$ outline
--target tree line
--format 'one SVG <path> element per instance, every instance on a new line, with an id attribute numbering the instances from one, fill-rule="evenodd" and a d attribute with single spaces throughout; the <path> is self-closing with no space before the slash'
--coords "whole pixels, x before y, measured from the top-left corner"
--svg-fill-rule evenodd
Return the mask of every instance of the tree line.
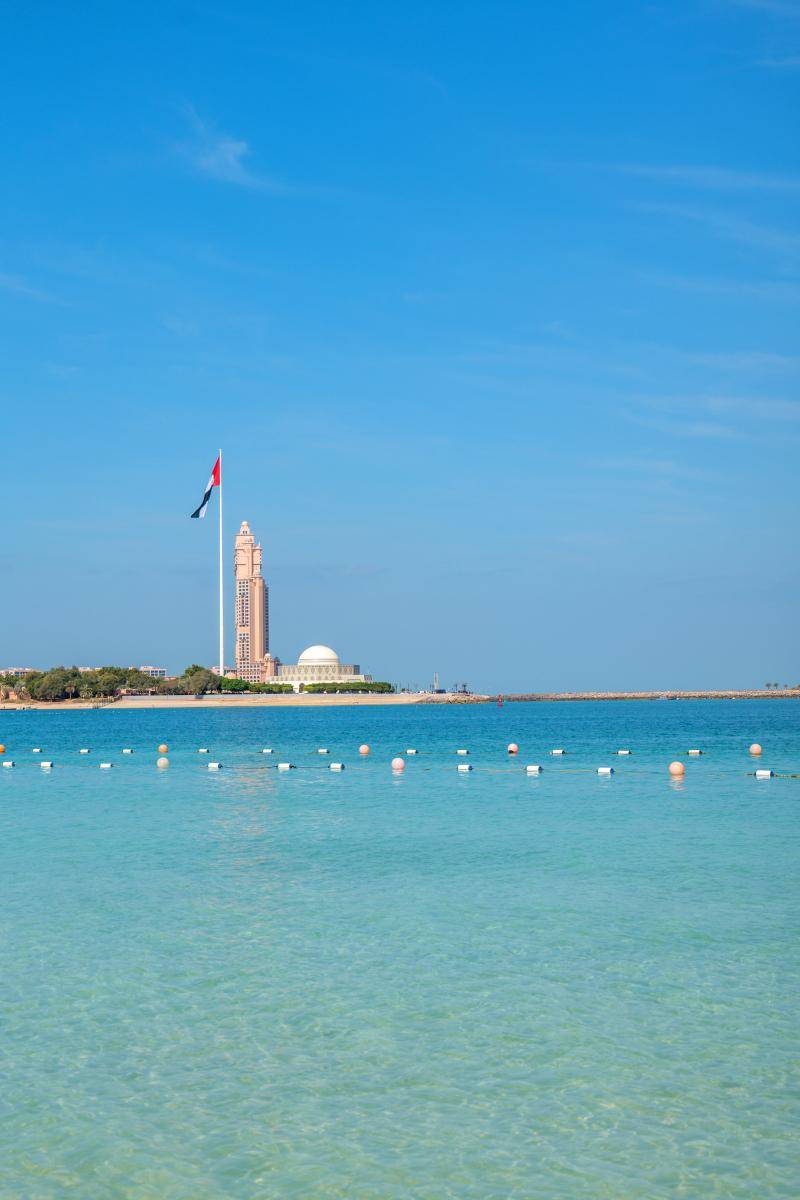
<path id="1" fill-rule="evenodd" d="M 190 664 L 180 676 L 167 679 L 154 678 L 133 667 L 104 666 L 90 671 L 82 671 L 76 666 L 58 666 L 45 671 L 31 671 L 22 676 L 0 675 L 0 700 L 13 691 L 21 698 L 33 701 L 110 700 L 124 693 L 167 695 L 203 695 L 209 693 L 251 693 L 284 694 L 293 692 L 292 684 L 270 683 L 252 683 L 236 678 L 220 678 L 217 674 L 198 664 Z M 301 685 L 301 689 L 310 692 L 392 692 L 390 683 L 325 684 Z"/>
<path id="2" fill-rule="evenodd" d="M 0 677 L 0 690 L 7 693 L 13 690 L 19 696 L 33 700 L 54 701 L 77 699 L 83 700 L 112 698 L 124 690 L 135 691 L 158 692 L 162 684 L 169 681 L 154 679 L 135 668 L 105 666 L 89 671 L 82 671 L 76 666 L 57 666 L 45 671 L 31 671 L 20 677 L 5 675 Z"/>
<path id="3" fill-rule="evenodd" d="M 376 693 L 384 694 L 394 692 L 394 688 L 390 683 L 383 681 L 377 681 L 369 683 L 357 681 L 350 683 L 322 683 L 301 685 L 304 692 L 311 694 L 337 694 Z"/>

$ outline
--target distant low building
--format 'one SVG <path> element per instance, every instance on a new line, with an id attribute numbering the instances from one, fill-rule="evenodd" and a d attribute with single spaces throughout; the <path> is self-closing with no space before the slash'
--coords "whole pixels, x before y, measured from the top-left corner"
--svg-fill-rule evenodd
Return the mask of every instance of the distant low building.
<path id="1" fill-rule="evenodd" d="M 291 683 L 297 691 L 301 685 L 320 683 L 372 683 L 372 677 L 361 673 L 359 665 L 341 663 L 338 655 L 332 648 L 322 645 L 313 645 L 302 652 L 296 664 L 276 663 L 276 678 L 279 683 Z"/>
<path id="2" fill-rule="evenodd" d="M 35 668 L 9 667 L 4 668 L 0 668 L 0 676 L 5 676 L 17 678 L 21 678 L 27 674 L 32 672 Z"/>
<path id="3" fill-rule="evenodd" d="M 143 674 L 155 679 L 167 679 L 167 672 L 166 668 L 158 667 L 150 665 L 142 665 L 137 669 Z"/>

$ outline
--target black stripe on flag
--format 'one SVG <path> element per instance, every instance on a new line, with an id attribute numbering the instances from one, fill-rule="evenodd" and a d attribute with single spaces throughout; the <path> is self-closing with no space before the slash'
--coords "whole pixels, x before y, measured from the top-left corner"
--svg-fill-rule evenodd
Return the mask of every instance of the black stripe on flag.
<path id="1" fill-rule="evenodd" d="M 201 504 L 191 515 L 192 518 L 204 518 L 213 489 L 213 481 L 210 481 L 209 485 L 205 493 Z"/>
<path id="2" fill-rule="evenodd" d="M 191 515 L 192 518 L 204 518 L 206 512 L 213 488 L 221 485 L 221 456 L 216 460 L 203 497 L 200 505 Z"/>

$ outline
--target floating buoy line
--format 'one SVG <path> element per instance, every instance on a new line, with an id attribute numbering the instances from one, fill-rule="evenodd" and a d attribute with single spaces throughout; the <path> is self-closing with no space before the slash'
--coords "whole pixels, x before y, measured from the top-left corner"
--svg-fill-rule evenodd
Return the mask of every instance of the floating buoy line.
<path id="1" fill-rule="evenodd" d="M 323 762 L 301 766 L 289 760 L 260 764 L 237 762 L 233 768 L 236 774 L 264 771 L 276 771 L 283 774 L 295 771 L 323 771 L 339 773 L 345 770 L 347 764 L 342 761 Z M 540 778 L 544 772 L 542 765 L 535 763 L 521 765 L 484 763 L 478 764 L 462 761 L 455 764 L 456 773 L 469 774 L 476 771 L 482 775 L 523 775 L 533 778 Z M 547 768 L 550 775 L 594 775 L 605 779 L 617 775 L 617 768 L 609 765 L 585 766 Z M 800 779 L 800 772 L 779 771 L 769 768 L 759 768 L 742 773 L 753 779 L 760 781 L 771 779 Z M 684 784 L 691 778 L 679 760 L 669 763 L 667 774 L 673 783 Z M 657 764 L 646 766 L 641 764 L 634 768 L 626 768 L 623 773 L 626 778 L 651 778 L 658 769 Z M 53 770 L 71 769 L 74 764 L 58 763 L 54 759 L 39 759 L 33 764 L 43 772 L 49 773 Z M 405 773 L 407 759 L 397 755 L 387 764 L 394 776 L 399 777 Z M 413 774 L 436 772 L 447 764 L 430 762 L 414 766 Z M 222 772 L 225 766 L 222 761 L 213 760 L 194 764 L 209 772 Z M 731 772 L 718 767 L 712 771 L 703 770 L 703 779 L 729 777 Z M 165 771 L 171 767 L 171 760 L 165 755 L 158 755 L 154 764 L 158 770 Z M 9 770 L 19 767 L 16 759 L 5 758 L 0 763 L 1 768 Z M 94 764 L 94 769 L 111 770 L 115 764 L 107 759 Z M 132 750 L 125 748 L 120 753 L 131 754 Z"/>
<path id="2" fill-rule="evenodd" d="M 481 774 L 524 774 L 530 777 L 539 777 L 544 769 L 538 762 L 519 766 L 511 762 L 519 753 L 520 746 L 513 741 L 505 747 L 506 766 L 487 763 L 477 768 Z M 616 768 L 610 765 L 576 766 L 570 767 L 556 767 L 555 774 L 594 774 L 605 779 L 616 774 Z M 235 768 L 237 772 L 254 770 L 273 769 L 280 773 L 288 773 L 298 769 L 297 764 L 288 760 L 265 763 L 260 768 L 250 764 L 238 763 Z M 745 773 L 756 780 L 781 779 L 800 779 L 800 772 L 781 772 L 764 766 Z M 390 760 L 392 775 L 403 776 L 408 759 L 420 754 L 416 747 L 408 747 Z M 685 763 L 678 758 L 668 763 L 667 772 L 673 783 L 685 783 L 688 777 Z M 157 747 L 156 768 L 163 771 L 170 767 L 168 743 L 160 742 Z M 624 775 L 638 777 L 653 774 L 656 765 L 640 763 L 635 767 L 625 769 Z M 345 770 L 346 764 L 341 761 L 329 761 L 307 769 L 322 769 L 337 773 Z M 764 751 L 762 745 L 755 742 L 742 749 L 753 758 L 759 759 Z M 36 764 L 45 774 L 57 766 L 54 759 L 37 758 Z M 203 763 L 208 772 L 221 772 L 224 765 L 219 759 Z M 332 755 L 329 747 L 321 746 L 307 752 L 322 759 Z M 474 764 L 461 761 L 456 764 L 457 773 L 468 774 L 475 770 Z M 696 758 L 706 753 L 701 747 L 691 747 L 683 752 L 684 756 Z M 430 763 L 414 767 L 415 773 L 435 771 L 440 764 Z M 362 762 L 370 755 L 371 747 L 363 742 L 357 749 Z M 620 747 L 610 752 L 619 757 L 630 757 L 634 752 L 628 747 Z M 568 754 L 565 747 L 554 747 L 549 752 L 550 756 L 560 758 Z M 455 755 L 462 759 L 471 755 L 470 749 L 464 746 L 455 748 Z M 93 753 L 92 747 L 79 747 L 76 754 L 85 759 Z M 114 768 L 114 762 L 105 759 L 96 765 L 105 772 Z M 2 767 L 9 770 L 16 767 L 16 760 L 10 757 L 2 760 Z M 718 766 L 711 774 L 715 777 L 723 777 L 731 773 Z M 205 756 L 210 754 L 209 746 L 196 747 L 196 754 Z M 119 752 L 124 756 L 133 756 L 134 747 L 122 747 Z M 262 747 L 260 753 L 272 757 L 276 751 L 271 747 Z M 39 757 L 43 752 L 42 746 L 33 746 L 30 753 Z M 0 755 L 6 753 L 6 745 L 0 742 Z M 708 768 L 704 768 L 703 777 L 709 778 Z"/>

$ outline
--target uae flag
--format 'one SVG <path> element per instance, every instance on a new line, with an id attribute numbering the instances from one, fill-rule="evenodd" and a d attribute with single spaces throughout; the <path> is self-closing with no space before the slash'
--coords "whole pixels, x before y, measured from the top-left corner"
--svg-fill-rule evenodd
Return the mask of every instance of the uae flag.
<path id="1" fill-rule="evenodd" d="M 192 518 L 204 518 L 211 496 L 213 488 L 221 486 L 221 461 L 219 456 L 215 463 L 210 477 L 208 481 L 204 495 L 200 505 L 191 515 Z"/>

